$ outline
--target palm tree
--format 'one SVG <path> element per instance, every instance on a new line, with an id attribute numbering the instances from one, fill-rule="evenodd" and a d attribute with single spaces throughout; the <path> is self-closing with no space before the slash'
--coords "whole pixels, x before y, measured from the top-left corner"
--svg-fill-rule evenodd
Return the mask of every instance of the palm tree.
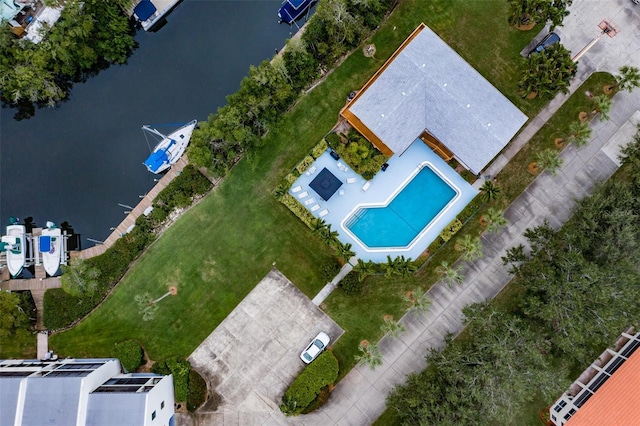
<path id="1" fill-rule="evenodd" d="M 409 303 L 414 310 L 414 314 L 421 312 L 426 312 L 431 305 L 431 301 L 428 296 L 427 292 L 423 291 L 422 287 L 419 287 L 402 298 Z"/>
<path id="2" fill-rule="evenodd" d="M 375 274 L 376 270 L 375 264 L 371 261 L 366 262 L 361 259 L 358 259 L 357 263 L 354 269 L 358 274 L 358 278 L 361 283 L 367 275 Z"/>
<path id="3" fill-rule="evenodd" d="M 442 261 L 440 265 L 436 268 L 436 272 L 440 275 L 442 280 L 450 287 L 453 287 L 453 285 L 463 283 L 464 277 L 461 273 L 461 268 L 457 267 L 455 268 L 449 265 L 447 261 Z"/>
<path id="4" fill-rule="evenodd" d="M 468 234 L 457 240 L 454 248 L 458 251 L 463 251 L 462 260 L 473 261 L 481 257 L 482 257 L 482 245 L 479 236 L 473 237 Z"/>
<path id="5" fill-rule="evenodd" d="M 502 211 L 496 208 L 490 207 L 483 216 L 483 220 L 487 223 L 487 231 L 490 233 L 496 233 L 504 226 L 509 222 L 504 216 Z"/>
<path id="6" fill-rule="evenodd" d="M 607 86 L 608 91 L 612 91 L 615 89 L 625 90 L 631 92 L 635 88 L 640 86 L 640 70 L 637 68 L 624 65 L 619 69 L 620 75 L 615 76 L 616 80 L 616 84 L 611 86 Z"/>
<path id="7" fill-rule="evenodd" d="M 352 244 L 348 243 L 343 243 L 336 239 L 335 244 L 336 251 L 338 252 L 338 256 L 344 263 L 348 263 L 351 258 L 356 254 L 351 250 Z"/>
<path id="8" fill-rule="evenodd" d="M 384 321 L 381 327 L 381 331 L 385 334 L 391 337 L 396 338 L 402 333 L 406 331 L 406 328 L 398 321 L 394 321 L 393 316 L 389 315 L 385 315 L 383 318 Z"/>
<path id="9" fill-rule="evenodd" d="M 322 241 L 326 244 L 331 246 L 337 241 L 338 233 L 337 231 L 332 231 L 330 225 L 325 225 L 320 232 L 320 237 Z"/>
<path id="10" fill-rule="evenodd" d="M 495 184 L 493 180 L 487 179 L 483 184 L 481 188 L 480 188 L 484 195 L 486 201 L 490 201 L 496 199 L 499 194 L 501 190 L 500 187 Z"/>
<path id="11" fill-rule="evenodd" d="M 587 144 L 591 135 L 592 130 L 588 123 L 579 121 L 574 121 L 570 126 L 569 131 L 570 133 L 569 140 L 573 142 L 577 148 L 579 148 Z"/>
<path id="12" fill-rule="evenodd" d="M 327 226 L 325 221 L 323 219 L 319 218 L 314 218 L 314 219 L 311 223 L 311 228 L 313 233 L 317 235 L 321 235 L 322 232 L 326 226 Z"/>
<path id="13" fill-rule="evenodd" d="M 393 259 L 389 256 L 391 255 L 387 255 L 387 263 L 383 265 L 385 269 L 385 277 L 390 277 L 394 274 L 397 274 L 397 265 L 396 263 L 398 259 L 399 258 Z"/>
<path id="14" fill-rule="evenodd" d="M 417 266 L 413 263 L 411 258 L 405 259 L 404 256 L 400 256 L 395 259 L 395 265 L 396 273 L 402 276 L 402 277 L 406 277 L 412 274 L 417 271 Z"/>
<path id="15" fill-rule="evenodd" d="M 563 159 L 559 156 L 557 151 L 551 148 L 547 148 L 536 155 L 535 163 L 538 167 L 542 169 L 546 169 L 553 175 L 555 175 L 557 170 L 561 167 L 563 163 Z"/>
<path id="16" fill-rule="evenodd" d="M 590 118 L 594 118 L 598 114 L 600 114 L 601 120 L 609 120 L 609 113 L 612 103 L 611 99 L 605 94 L 594 97 L 592 101 L 594 105 L 594 110 L 590 113 Z"/>
<path id="17" fill-rule="evenodd" d="M 365 340 L 360 343 L 358 347 L 360 353 L 355 355 L 354 357 L 357 362 L 362 362 L 368 365 L 373 371 L 378 366 L 382 365 L 382 356 L 378 347 L 377 344 L 371 344 Z"/>

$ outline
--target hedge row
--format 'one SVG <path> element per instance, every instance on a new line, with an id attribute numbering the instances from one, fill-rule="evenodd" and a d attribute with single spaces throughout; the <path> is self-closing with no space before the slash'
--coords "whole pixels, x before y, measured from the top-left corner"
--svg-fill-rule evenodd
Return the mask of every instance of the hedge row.
<path id="1" fill-rule="evenodd" d="M 312 404 L 323 388 L 334 383 L 337 379 L 339 371 L 338 361 L 331 351 L 325 351 L 302 372 L 285 392 L 283 398 L 283 402 L 280 408 L 283 413 L 287 415 L 296 415 L 302 413 L 306 408 Z"/>
<path id="2" fill-rule="evenodd" d="M 175 402 L 183 402 L 187 400 L 191 367 L 190 363 L 184 359 L 176 356 L 154 363 L 151 369 L 152 373 L 167 375 L 172 374 L 173 378 L 175 397 Z"/>
<path id="3" fill-rule="evenodd" d="M 295 198 L 288 193 L 283 195 L 279 200 L 286 206 L 304 223 L 311 229 L 315 217 Z"/>
<path id="4" fill-rule="evenodd" d="M 457 233 L 457 231 L 461 229 L 463 224 L 462 223 L 458 218 L 456 218 L 448 225 L 444 228 L 439 237 L 440 238 L 445 242 L 449 241 L 450 238 Z"/>

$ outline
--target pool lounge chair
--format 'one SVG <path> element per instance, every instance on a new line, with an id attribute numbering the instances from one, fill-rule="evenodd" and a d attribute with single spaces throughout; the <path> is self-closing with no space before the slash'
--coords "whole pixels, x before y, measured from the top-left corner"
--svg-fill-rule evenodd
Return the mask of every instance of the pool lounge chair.
<path id="1" fill-rule="evenodd" d="M 318 204 L 316 204 L 314 205 L 310 208 L 311 213 L 312 212 L 314 212 L 320 208 L 320 205 Z"/>
<path id="2" fill-rule="evenodd" d="M 325 209 L 323 210 L 318 213 L 318 217 L 322 217 L 326 216 L 329 212 L 329 210 L 327 209 Z"/>
<path id="3" fill-rule="evenodd" d="M 305 200 L 304 204 L 306 205 L 310 205 L 314 203 L 316 202 L 314 201 L 316 201 L 314 197 L 312 197 L 310 198 L 306 200 Z"/>
<path id="4" fill-rule="evenodd" d="M 363 185 L 362 190 L 364 192 L 368 190 L 371 184 L 371 183 L 372 182 L 368 181 Z"/>
<path id="5" fill-rule="evenodd" d="M 313 166 L 311 167 L 307 170 L 306 175 L 309 176 L 315 172 L 317 167 Z"/>
<path id="6" fill-rule="evenodd" d="M 296 193 L 302 190 L 302 187 L 301 186 L 297 186 L 293 188 L 290 190 L 294 193 Z"/>
<path id="7" fill-rule="evenodd" d="M 310 194 L 306 191 L 303 192 L 297 195 L 301 199 L 306 197 Z"/>
<path id="8" fill-rule="evenodd" d="M 346 181 L 347 184 L 352 184 L 356 182 L 357 180 L 357 178 L 353 177 L 349 177 L 351 178 L 347 178 Z"/>

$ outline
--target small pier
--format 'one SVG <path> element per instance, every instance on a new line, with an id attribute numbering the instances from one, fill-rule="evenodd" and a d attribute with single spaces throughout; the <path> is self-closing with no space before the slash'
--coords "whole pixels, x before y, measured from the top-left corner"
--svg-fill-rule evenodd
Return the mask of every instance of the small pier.
<path id="1" fill-rule="evenodd" d="M 149 213 L 154 199 L 175 177 L 179 175 L 187 164 L 186 156 L 183 156 L 180 160 L 173 165 L 162 177 L 157 183 L 114 230 L 103 243 L 87 249 L 77 252 L 71 252 L 72 257 L 76 257 L 86 259 L 103 254 L 109 248 L 120 238 L 132 230 L 138 217 L 146 212 Z"/>

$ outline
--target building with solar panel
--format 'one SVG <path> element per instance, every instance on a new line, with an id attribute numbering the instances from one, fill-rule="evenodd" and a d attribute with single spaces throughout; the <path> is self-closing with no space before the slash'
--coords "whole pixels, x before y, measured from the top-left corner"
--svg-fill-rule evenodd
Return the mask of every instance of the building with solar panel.
<path id="1" fill-rule="evenodd" d="M 166 376 L 149 373 L 126 373 L 118 359 L 64 359 L 55 361 L 23 360 L 0 360 L 0 425 L 42 425 L 46 424 L 69 425 L 147 425 L 174 426 L 174 392 L 172 375 Z"/>

